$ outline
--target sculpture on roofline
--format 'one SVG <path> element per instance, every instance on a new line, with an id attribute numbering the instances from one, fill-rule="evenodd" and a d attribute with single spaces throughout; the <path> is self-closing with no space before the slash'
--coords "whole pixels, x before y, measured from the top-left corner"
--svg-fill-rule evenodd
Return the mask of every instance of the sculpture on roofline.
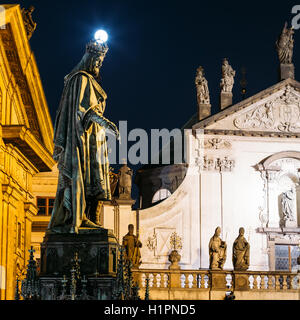
<path id="1" fill-rule="evenodd" d="M 293 36 L 294 32 L 293 27 L 289 28 L 287 26 L 287 22 L 286 22 L 282 31 L 276 42 L 276 48 L 279 60 L 281 64 L 291 64 L 292 62 L 293 53 L 294 41 Z"/>
<path id="2" fill-rule="evenodd" d="M 228 62 L 229 61 L 225 58 L 224 58 L 222 66 L 222 77 L 220 85 L 221 89 L 221 92 L 227 92 L 231 93 L 233 88 L 234 82 L 234 78 L 236 73 Z"/>

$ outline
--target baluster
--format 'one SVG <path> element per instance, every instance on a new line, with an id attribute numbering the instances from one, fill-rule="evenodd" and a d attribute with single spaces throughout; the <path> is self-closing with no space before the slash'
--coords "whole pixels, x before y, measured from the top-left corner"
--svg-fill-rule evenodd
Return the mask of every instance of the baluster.
<path id="1" fill-rule="evenodd" d="M 201 273 L 200 288 L 203 289 L 205 288 L 205 274 L 203 273 Z"/>
<path id="2" fill-rule="evenodd" d="M 153 288 L 157 288 L 157 279 L 156 276 L 157 278 L 157 273 L 153 273 Z"/>
<path id="3" fill-rule="evenodd" d="M 273 276 L 269 274 L 268 277 L 268 290 L 274 290 L 275 289 L 273 285 Z"/>
<path id="4" fill-rule="evenodd" d="M 192 288 L 198 288 L 198 283 L 197 279 L 198 275 L 196 274 L 192 274 L 193 278 L 192 284 Z"/>
<path id="5" fill-rule="evenodd" d="M 184 273 L 185 278 L 184 283 L 184 288 L 189 288 L 189 274 Z"/>
<path id="6" fill-rule="evenodd" d="M 258 276 L 254 274 L 253 277 L 253 290 L 259 289 L 258 286 L 257 278 Z"/>
<path id="7" fill-rule="evenodd" d="M 287 290 L 287 276 L 285 275 L 283 275 L 283 290 Z"/>
<path id="8" fill-rule="evenodd" d="M 280 290 L 281 285 L 280 282 L 280 277 L 281 276 L 277 275 L 275 277 L 275 288 L 276 290 Z"/>

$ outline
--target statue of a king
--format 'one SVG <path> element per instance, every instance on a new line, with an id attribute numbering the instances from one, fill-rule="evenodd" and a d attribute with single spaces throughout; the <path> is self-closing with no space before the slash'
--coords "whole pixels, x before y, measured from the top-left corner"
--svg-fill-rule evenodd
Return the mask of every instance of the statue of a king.
<path id="1" fill-rule="evenodd" d="M 98 221 L 95 217 L 98 201 L 111 199 L 109 172 L 109 166 L 106 139 L 106 132 L 111 131 L 119 139 L 119 132 L 115 124 L 111 122 L 103 116 L 107 96 L 97 81 L 99 77 L 99 71 L 108 48 L 106 44 L 92 41 L 86 47 L 86 51 L 81 61 L 65 78 L 64 87 L 60 104 L 56 117 L 54 129 L 54 151 L 53 158 L 58 161 L 59 176 L 56 196 L 51 218 L 48 228 L 51 232 L 68 233 L 78 233 L 79 227 L 100 228 Z"/>

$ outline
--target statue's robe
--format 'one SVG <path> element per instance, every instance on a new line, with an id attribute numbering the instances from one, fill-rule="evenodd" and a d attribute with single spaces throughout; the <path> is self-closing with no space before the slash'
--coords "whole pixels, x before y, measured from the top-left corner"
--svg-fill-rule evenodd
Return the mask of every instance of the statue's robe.
<path id="1" fill-rule="evenodd" d="M 139 249 L 142 245 L 142 244 L 138 239 L 138 237 L 129 233 L 127 233 L 123 238 L 123 245 L 125 248 L 125 256 L 126 260 L 128 260 L 132 262 L 132 266 L 135 267 L 139 267 L 139 266 L 141 263 L 141 256 L 140 249 Z"/>
<path id="2" fill-rule="evenodd" d="M 250 246 L 249 244 L 243 236 L 238 236 L 236 240 L 234 241 L 233 246 L 233 261 L 234 269 L 237 270 L 247 270 L 249 266 L 249 256 Z"/>
<path id="3" fill-rule="evenodd" d="M 59 109 L 56 118 L 54 130 L 54 151 L 53 158 L 58 161 L 59 177 L 56 197 L 51 219 L 49 225 L 49 229 L 59 232 L 73 232 L 77 233 L 80 226 L 85 217 L 85 212 L 91 201 L 100 200 L 110 200 L 111 196 L 109 178 L 109 166 L 105 133 L 105 128 L 107 128 L 109 121 L 103 117 L 105 106 L 106 94 L 92 75 L 84 71 L 80 71 L 69 74 L 65 79 L 65 84 Z"/>

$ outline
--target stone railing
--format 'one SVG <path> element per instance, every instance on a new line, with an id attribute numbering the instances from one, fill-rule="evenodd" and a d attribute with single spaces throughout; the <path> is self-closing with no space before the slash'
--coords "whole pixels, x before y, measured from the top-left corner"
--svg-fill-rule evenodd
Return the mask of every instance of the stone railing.
<path id="1" fill-rule="evenodd" d="M 142 291 L 144 293 L 147 278 L 149 279 L 150 299 L 202 299 L 206 300 L 215 299 L 224 299 L 226 292 L 233 291 L 237 299 L 299 299 L 299 284 L 300 274 L 294 273 L 274 271 L 230 271 L 224 270 L 220 271 L 202 270 L 166 270 L 142 269 L 140 270 L 134 270 L 134 277 Z"/>

